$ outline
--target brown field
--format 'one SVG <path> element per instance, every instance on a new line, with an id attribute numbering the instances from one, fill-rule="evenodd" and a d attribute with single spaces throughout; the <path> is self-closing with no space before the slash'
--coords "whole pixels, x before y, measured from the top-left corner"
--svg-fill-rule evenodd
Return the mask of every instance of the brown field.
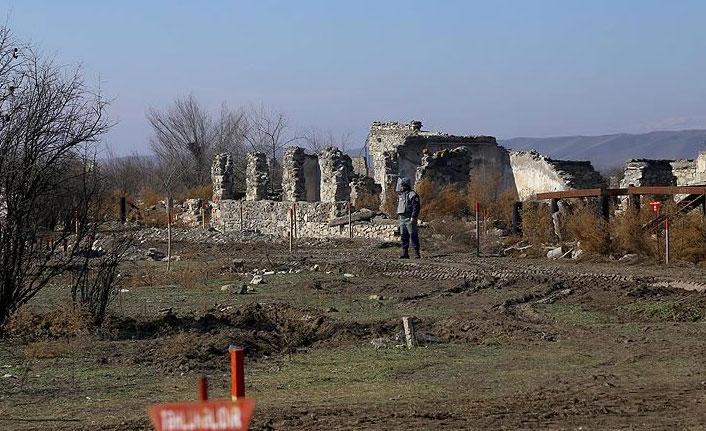
<path id="1" fill-rule="evenodd" d="M 706 415 L 706 297 L 697 290 L 706 287 L 706 274 L 700 267 L 680 262 L 668 268 L 651 263 L 630 265 L 604 260 L 582 262 L 485 256 L 477 259 L 465 246 L 443 244 L 426 237 L 424 260 L 398 261 L 396 248 L 360 240 L 303 244 L 291 255 L 282 244 L 249 244 L 234 242 L 219 245 L 175 244 L 180 259 L 167 274 L 166 263 L 140 260 L 123 264 L 124 291 L 112 303 L 111 316 L 101 330 L 91 330 L 69 305 L 68 291 L 60 283 L 40 293 L 11 325 L 12 335 L 0 341 L 0 430 L 150 430 L 147 405 L 157 402 L 195 400 L 197 377 L 209 377 L 211 398 L 228 398 L 228 346 L 234 344 L 246 347 L 246 392 L 258 401 L 252 430 L 422 429 L 703 429 Z M 276 271 L 251 294 L 222 292 L 221 285 L 248 283 L 254 270 Z M 401 347 L 402 316 L 413 316 L 423 345 L 411 350 Z M 164 243 L 141 244 L 165 249 Z"/>

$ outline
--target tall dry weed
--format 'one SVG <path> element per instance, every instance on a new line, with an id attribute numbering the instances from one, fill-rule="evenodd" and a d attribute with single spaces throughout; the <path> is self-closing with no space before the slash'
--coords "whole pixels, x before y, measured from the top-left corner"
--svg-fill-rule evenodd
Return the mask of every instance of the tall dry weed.
<path id="1" fill-rule="evenodd" d="M 539 201 L 525 201 L 522 210 L 522 227 L 524 236 L 530 244 L 537 245 L 547 244 L 553 242 L 553 225 L 551 217 L 551 209 L 547 203 Z"/>
<path id="2" fill-rule="evenodd" d="M 573 207 L 571 213 L 565 217 L 565 230 L 567 239 L 571 239 L 579 241 L 582 250 L 588 254 L 599 255 L 606 255 L 610 253 L 611 249 L 611 244 L 608 226 L 608 222 L 599 216 L 596 206 L 585 203 L 579 203 Z"/>

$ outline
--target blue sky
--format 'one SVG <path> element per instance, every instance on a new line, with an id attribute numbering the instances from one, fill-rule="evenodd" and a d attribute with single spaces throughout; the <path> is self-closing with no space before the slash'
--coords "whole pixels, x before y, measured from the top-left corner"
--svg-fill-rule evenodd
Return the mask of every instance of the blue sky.
<path id="1" fill-rule="evenodd" d="M 215 112 L 224 100 L 232 107 L 263 103 L 289 113 L 293 126 L 351 133 L 355 145 L 363 143 L 370 122 L 422 120 L 426 129 L 463 134 L 492 134 L 501 138 L 647 131 L 663 129 L 706 128 L 706 1 L 593 0 L 477 1 L 135 1 L 0 1 L 0 8 L 18 37 L 38 44 L 43 52 L 61 63 L 83 63 L 87 81 L 97 83 L 99 75 L 105 94 L 114 100 L 108 113 L 118 122 L 106 140 L 121 153 L 133 151 L 148 152 L 150 130 L 144 116 L 148 107 L 165 108 L 175 97 L 192 93 Z"/>

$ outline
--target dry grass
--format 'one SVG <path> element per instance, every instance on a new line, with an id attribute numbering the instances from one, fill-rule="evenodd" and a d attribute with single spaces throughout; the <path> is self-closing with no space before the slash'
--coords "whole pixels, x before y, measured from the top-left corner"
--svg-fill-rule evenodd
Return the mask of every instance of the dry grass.
<path id="1" fill-rule="evenodd" d="M 175 195 L 175 199 L 179 201 L 183 201 L 187 199 L 200 199 L 206 202 L 212 201 L 213 193 L 213 188 L 211 184 L 208 184 L 187 189 Z"/>
<path id="2" fill-rule="evenodd" d="M 588 254 L 597 255 L 605 255 L 609 253 L 611 249 L 610 237 L 608 227 L 608 223 L 598 215 L 596 207 L 590 204 L 580 203 L 574 207 L 572 212 L 565 217 L 565 224 L 566 238 L 576 240 L 580 242 L 580 248 Z"/>
<path id="3" fill-rule="evenodd" d="M 467 213 L 468 205 L 468 200 L 465 191 L 451 184 L 442 186 L 439 186 L 423 179 L 416 183 L 415 190 L 420 197 L 421 205 L 420 219 L 425 220 L 440 220 L 461 219 Z"/>
<path id="4" fill-rule="evenodd" d="M 90 332 L 93 327 L 91 318 L 89 314 L 78 308 L 68 304 L 59 304 L 52 310 L 42 314 L 34 312 L 30 307 L 23 307 L 13 314 L 4 329 L 9 335 L 33 339 L 51 338 L 72 337 Z"/>
<path id="5" fill-rule="evenodd" d="M 468 198 L 468 204 L 469 208 L 475 208 L 475 202 L 479 203 L 482 211 L 494 219 L 510 221 L 512 216 L 512 205 L 517 199 L 516 194 L 511 190 L 501 190 L 502 177 L 498 175 L 484 170 L 477 171 L 479 172 L 474 172 L 466 189 L 466 194 Z"/>
<path id="6" fill-rule="evenodd" d="M 383 204 L 382 211 L 390 218 L 397 218 L 397 195 L 396 191 L 395 184 L 391 184 L 387 186 L 385 194 L 385 200 Z"/>
<path id="7" fill-rule="evenodd" d="M 522 210 L 522 227 L 524 237 L 533 245 L 541 245 L 553 242 L 553 225 L 551 219 L 551 209 L 547 203 L 538 201 L 525 201 Z"/>
<path id="8" fill-rule="evenodd" d="M 643 230 L 642 226 L 650 220 L 654 218 L 650 208 L 645 205 L 638 211 L 631 208 L 627 209 L 623 214 L 616 214 L 611 221 L 609 229 L 612 241 L 612 250 L 620 254 L 633 253 L 645 256 L 655 256 L 656 245 L 650 234 Z"/>
<path id="9" fill-rule="evenodd" d="M 697 211 L 678 218 L 671 224 L 670 233 L 670 242 L 671 252 L 675 259 L 696 263 L 706 261 L 706 218 Z"/>
<path id="10" fill-rule="evenodd" d="M 364 208 L 369 209 L 376 211 L 380 208 L 381 202 L 379 194 L 361 193 L 357 196 L 355 203 L 355 209 L 359 210 Z"/>
<path id="11" fill-rule="evenodd" d="M 442 236 L 449 241 L 459 244 L 473 245 L 475 241 L 475 237 L 471 225 L 467 222 L 456 219 L 435 219 L 429 223 L 433 233 Z"/>

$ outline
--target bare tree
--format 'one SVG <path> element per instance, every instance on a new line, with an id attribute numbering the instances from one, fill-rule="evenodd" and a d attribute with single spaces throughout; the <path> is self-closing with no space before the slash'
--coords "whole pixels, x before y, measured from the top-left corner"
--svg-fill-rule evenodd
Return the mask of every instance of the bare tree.
<path id="1" fill-rule="evenodd" d="M 325 148 L 330 147 L 336 147 L 345 152 L 350 146 L 351 137 L 350 136 L 350 132 L 345 132 L 336 137 L 330 130 L 324 131 L 313 127 L 306 130 L 303 134 L 303 138 L 306 143 L 308 149 L 315 153 L 319 152 Z"/>
<path id="2" fill-rule="evenodd" d="M 240 109 L 236 111 L 232 110 L 224 103 L 221 108 L 220 116 L 215 123 L 214 132 L 214 146 L 212 154 L 225 152 L 232 155 L 236 176 L 241 176 L 240 180 L 244 180 L 244 175 L 247 152 L 247 145 L 246 136 L 248 132 L 247 115 Z"/>
<path id="3" fill-rule="evenodd" d="M 271 159 L 270 168 L 270 173 L 271 179 L 270 183 L 272 188 L 279 182 L 277 178 L 277 158 L 282 149 L 300 139 L 291 129 L 288 118 L 284 112 L 276 110 L 271 110 L 266 108 L 262 104 L 259 106 L 251 105 L 248 110 L 247 114 L 248 124 L 248 129 L 245 137 L 252 150 L 265 153 Z"/>
<path id="4" fill-rule="evenodd" d="M 54 65 L 53 61 L 41 58 L 31 46 L 17 44 L 8 28 L 0 28 L 0 153 L 0 329 L 12 314 L 71 264 L 76 252 L 84 247 L 88 233 L 89 218 L 96 190 L 92 187 L 75 190 L 74 185 L 91 183 L 85 178 L 95 173 L 94 161 L 86 158 L 98 140 L 111 126 L 105 115 L 106 101 L 85 85 L 79 70 Z M 50 233 L 55 236 L 51 245 L 41 239 Z M 69 251 L 65 253 L 61 251 L 64 240 L 70 244 Z M 72 222 L 77 219 L 78 232 L 72 234 Z M 66 228 L 56 233 L 57 219 Z"/>
<path id="5" fill-rule="evenodd" d="M 188 186 L 207 184 L 210 162 L 209 156 L 213 143 L 213 131 L 211 118 L 198 102 L 192 94 L 184 98 L 177 98 L 169 109 L 164 112 L 152 108 L 148 111 L 147 118 L 153 129 L 154 135 L 151 141 L 151 148 L 161 161 L 174 166 L 178 166 L 183 180 Z"/>
<path id="6" fill-rule="evenodd" d="M 215 119 L 201 106 L 192 94 L 184 98 L 177 98 L 169 109 L 163 112 L 151 108 L 146 116 L 154 131 L 154 135 L 151 141 L 151 148 L 158 157 L 162 165 L 161 183 L 171 191 L 180 183 L 186 188 L 210 183 L 210 167 L 215 152 L 228 152 L 232 154 L 237 163 L 244 164 L 245 156 L 245 134 L 247 130 L 246 118 L 243 112 L 230 110 L 226 104 L 222 105 L 220 116 Z"/>

